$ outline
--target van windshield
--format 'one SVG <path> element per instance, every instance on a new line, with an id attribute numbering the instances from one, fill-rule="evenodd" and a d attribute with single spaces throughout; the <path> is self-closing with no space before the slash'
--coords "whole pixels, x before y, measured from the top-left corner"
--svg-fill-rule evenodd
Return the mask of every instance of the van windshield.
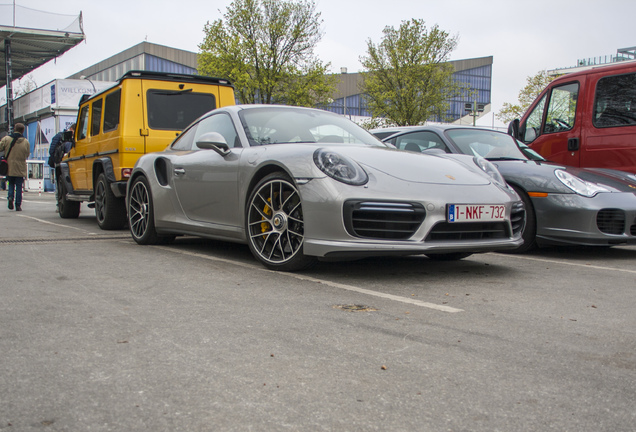
<path id="1" fill-rule="evenodd" d="M 178 91 L 152 89 L 147 91 L 147 104 L 148 124 L 151 129 L 166 130 L 177 130 L 182 131 L 191 123 L 202 115 L 216 108 L 216 101 L 213 94 L 205 93 L 195 93 L 190 90 Z"/>

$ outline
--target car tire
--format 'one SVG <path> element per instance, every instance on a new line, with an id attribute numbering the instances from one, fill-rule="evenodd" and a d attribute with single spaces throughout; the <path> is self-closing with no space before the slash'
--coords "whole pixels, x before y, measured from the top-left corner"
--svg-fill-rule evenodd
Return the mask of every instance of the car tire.
<path id="1" fill-rule="evenodd" d="M 136 243 L 143 245 L 167 244 L 174 240 L 175 236 L 171 235 L 167 236 L 162 236 L 158 235 L 155 227 L 154 214 L 154 206 L 150 187 L 148 181 L 145 177 L 141 176 L 135 179 L 131 185 L 127 201 L 128 211 L 128 222 L 131 234 Z"/>
<path id="2" fill-rule="evenodd" d="M 117 198 L 112 191 L 104 173 L 100 173 L 97 179 L 94 190 L 95 196 L 95 210 L 97 222 L 101 229 L 106 230 L 113 230 L 122 229 L 126 223 L 126 213 L 125 200 L 122 198 Z"/>
<path id="3" fill-rule="evenodd" d="M 426 255 L 429 259 L 439 261 L 456 261 L 470 256 L 474 253 L 464 252 L 455 252 L 453 253 L 428 254 Z"/>
<path id="4" fill-rule="evenodd" d="M 524 253 L 532 250 L 537 247 L 536 238 L 536 218 L 534 208 L 528 194 L 521 188 L 515 185 L 510 185 L 520 197 L 523 202 L 525 209 L 526 220 L 522 232 L 523 244 L 515 249 L 502 252 L 511 253 Z"/>
<path id="5" fill-rule="evenodd" d="M 298 190 L 289 176 L 281 172 L 276 172 L 266 176 L 258 182 L 251 192 L 247 205 L 246 214 L 245 230 L 249 247 L 253 255 L 266 267 L 272 270 L 285 271 L 296 271 L 309 268 L 316 262 L 316 258 L 303 255 L 304 235 L 304 224 L 301 198 Z"/>
<path id="6" fill-rule="evenodd" d="M 58 193 L 57 196 L 57 203 L 60 217 L 66 219 L 74 219 L 79 217 L 80 212 L 81 202 L 77 201 L 69 201 L 66 196 L 67 192 L 66 186 L 63 180 L 59 174 L 57 182 Z"/>

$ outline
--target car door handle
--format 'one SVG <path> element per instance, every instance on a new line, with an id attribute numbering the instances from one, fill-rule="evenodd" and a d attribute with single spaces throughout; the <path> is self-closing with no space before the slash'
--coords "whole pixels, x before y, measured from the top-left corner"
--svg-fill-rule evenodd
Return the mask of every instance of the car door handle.
<path id="1" fill-rule="evenodd" d="M 181 176 L 185 174 L 185 169 L 181 168 L 175 168 L 174 170 L 174 174 L 177 176 Z"/>

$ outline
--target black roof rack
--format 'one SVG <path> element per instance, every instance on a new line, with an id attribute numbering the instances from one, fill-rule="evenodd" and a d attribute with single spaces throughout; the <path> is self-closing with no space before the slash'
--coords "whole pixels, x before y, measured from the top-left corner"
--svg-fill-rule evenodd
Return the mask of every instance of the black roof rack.
<path id="1" fill-rule="evenodd" d="M 126 79 L 144 79 L 168 81 L 182 82 L 202 84 L 213 84 L 223 86 L 232 87 L 230 81 L 226 79 L 197 75 L 148 71 L 136 70 L 132 70 L 125 73 L 122 77 L 118 79 L 117 84 L 90 95 L 86 94 L 82 95 L 78 104 L 79 105 L 90 99 L 110 90 Z"/>
<path id="2" fill-rule="evenodd" d="M 149 79 L 179 81 L 198 83 L 213 84 L 225 86 L 231 86 L 230 80 L 225 79 L 198 75 L 160 72 L 136 70 L 132 70 L 125 73 L 118 81 L 131 78 L 142 79 Z"/>

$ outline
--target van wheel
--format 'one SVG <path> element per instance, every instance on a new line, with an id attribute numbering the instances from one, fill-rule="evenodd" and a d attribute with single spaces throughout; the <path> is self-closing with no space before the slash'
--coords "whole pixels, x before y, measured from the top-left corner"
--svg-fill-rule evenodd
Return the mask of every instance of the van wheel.
<path id="1" fill-rule="evenodd" d="M 126 223 L 125 199 L 115 197 L 112 191 L 104 173 L 101 173 L 98 177 L 95 187 L 95 211 L 98 225 L 104 230 L 111 230 L 122 229 Z"/>
<path id="2" fill-rule="evenodd" d="M 59 213 L 60 217 L 66 219 L 71 219 L 78 218 L 80 213 L 80 209 L 81 203 L 78 201 L 70 201 L 66 199 L 67 190 L 63 180 L 59 175 L 57 182 L 57 187 L 58 197 L 57 195 Z"/>

